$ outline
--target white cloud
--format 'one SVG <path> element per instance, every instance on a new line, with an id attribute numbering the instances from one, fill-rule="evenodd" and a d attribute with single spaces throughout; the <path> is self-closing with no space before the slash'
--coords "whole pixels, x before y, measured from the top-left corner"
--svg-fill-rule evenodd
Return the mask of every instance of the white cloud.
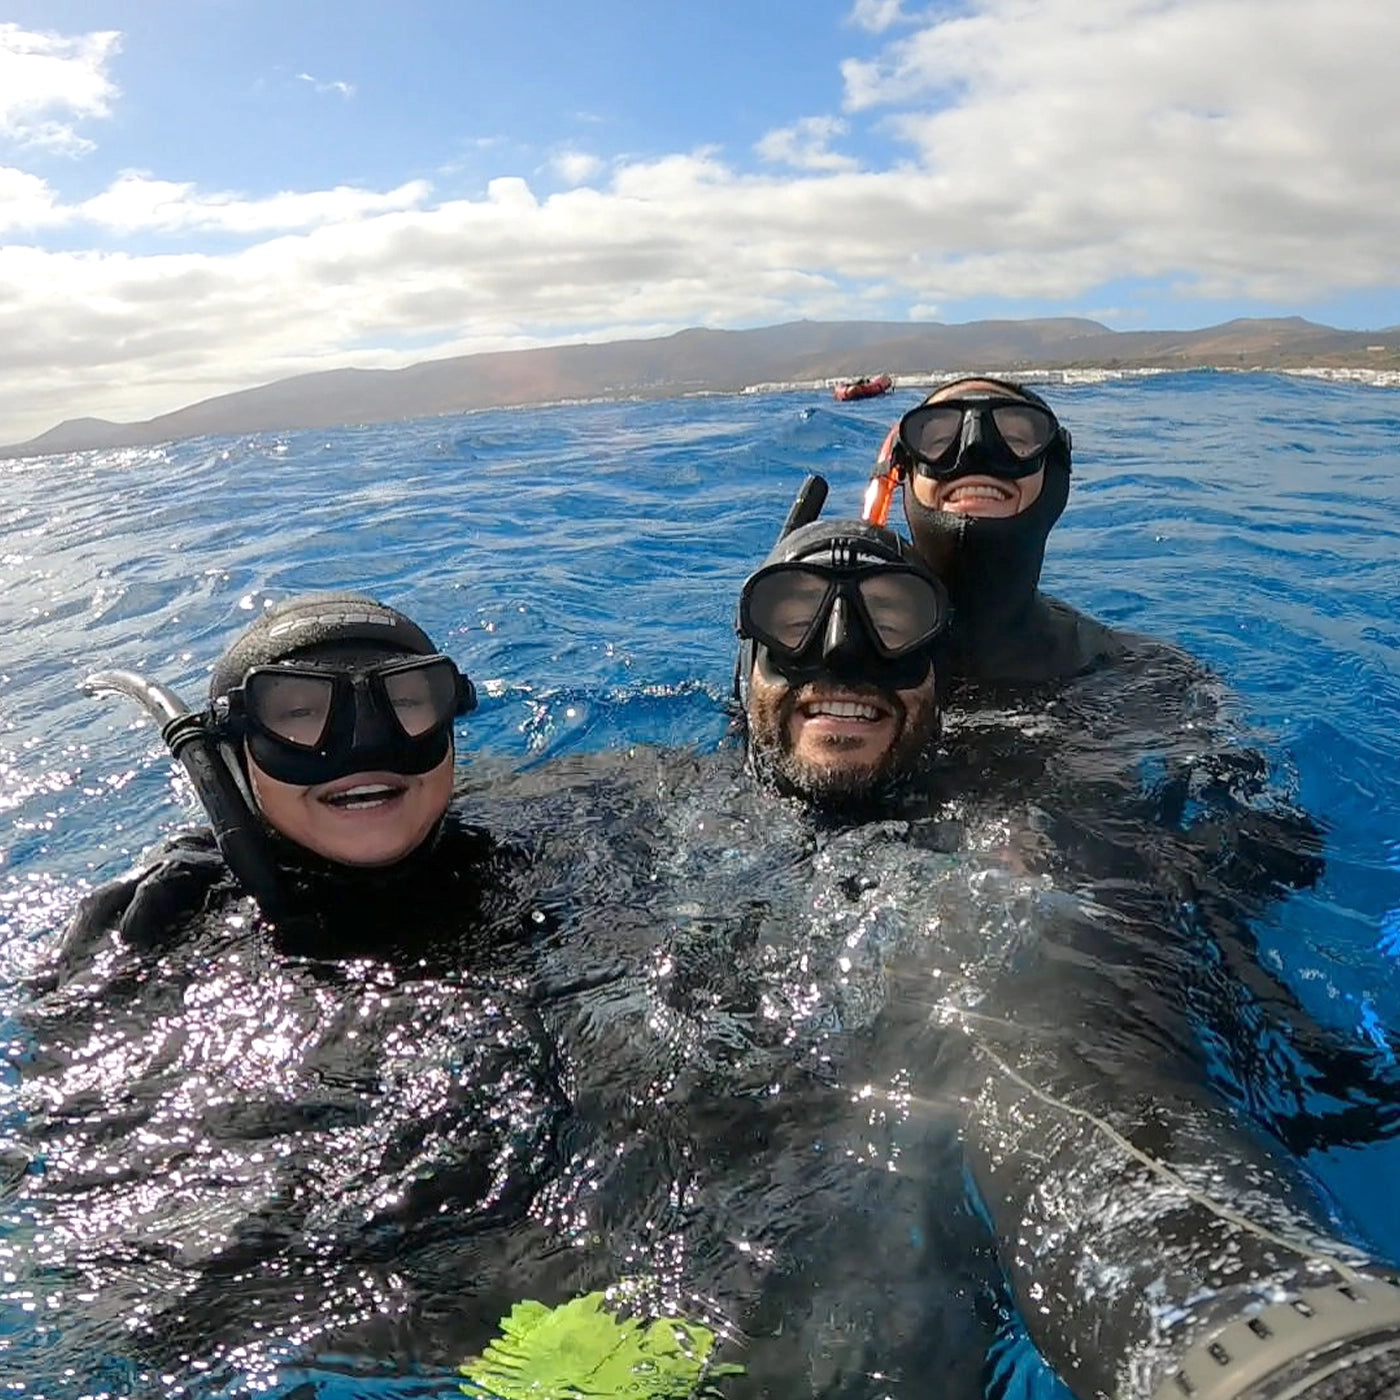
<path id="1" fill-rule="evenodd" d="M 36 176 L 12 167 L 0 166 L 0 234 L 12 229 L 32 230 L 64 221 L 66 216 L 58 208 L 53 191 L 45 181 Z"/>
<path id="2" fill-rule="evenodd" d="M 83 119 L 107 117 L 117 90 L 107 72 L 108 63 L 118 50 L 120 37 L 116 32 L 96 32 L 75 37 L 26 30 L 13 23 L 0 23 L 0 138 L 75 154 L 90 149 L 92 144 L 78 134 L 75 124 Z"/>
<path id="3" fill-rule="evenodd" d="M 882 33 L 900 23 L 907 22 L 908 18 L 903 12 L 902 0 L 856 0 L 849 19 L 852 24 L 874 33 Z"/>
<path id="4" fill-rule="evenodd" d="M 553 169 L 560 179 L 569 185 L 579 185 L 586 182 L 603 169 L 603 162 L 596 156 L 581 152 L 569 151 L 558 154 L 551 163 Z"/>
<path id="5" fill-rule="evenodd" d="M 1125 296 L 1115 283 L 1139 278 L 1207 297 L 1250 299 L 1302 311 L 1310 298 L 1400 285 L 1400 124 L 1393 121 L 1393 55 L 1400 51 L 1400 7 L 1351 0 L 1108 0 L 975 0 L 901 28 L 872 62 L 847 66 L 846 122 L 881 124 L 882 169 L 858 169 L 829 148 L 859 139 L 832 117 L 806 118 L 763 138 L 764 154 L 800 168 L 748 174 L 711 148 L 571 169 L 597 181 L 546 197 L 506 170 L 478 198 L 441 200 L 421 181 L 384 191 L 338 188 L 252 198 L 129 173 L 96 198 L 66 205 L 46 183 L 19 170 L 0 171 L 0 224 L 21 230 L 63 223 L 69 243 L 87 221 L 120 250 L 124 236 L 163 233 L 180 252 L 52 252 L 13 243 L 0 253 L 0 442 L 84 413 L 141 418 L 216 392 L 331 363 L 396 363 L 365 348 L 413 341 L 442 353 L 711 325 L 870 315 L 955 317 L 972 298 L 1036 299 L 1078 308 Z"/>
<path id="6" fill-rule="evenodd" d="M 804 117 L 791 126 L 770 131 L 754 147 L 764 161 L 786 164 L 797 169 L 819 171 L 841 171 L 855 169 L 858 164 L 852 157 L 830 150 L 830 141 L 846 133 L 847 125 L 842 119 L 828 116 Z"/>
<path id="7" fill-rule="evenodd" d="M 304 71 L 295 75 L 297 79 L 310 85 L 315 93 L 321 94 L 334 93 L 347 100 L 354 96 L 356 89 L 354 85 L 342 80 L 335 80 L 323 81 Z"/>
<path id="8" fill-rule="evenodd" d="M 385 212 L 413 207 L 424 202 L 432 187 L 424 180 L 411 181 L 383 194 L 347 187 L 308 193 L 281 193 L 254 201 L 227 194 L 200 194 L 192 184 L 162 181 L 140 172 L 126 172 L 101 194 L 81 203 L 73 212 L 84 219 L 113 231 L 129 233 L 140 231 L 179 232 L 206 230 L 243 234 L 310 228 L 325 224 L 353 222 Z"/>
<path id="9" fill-rule="evenodd" d="M 1090 7 L 1071 0 L 983 0 L 967 13 L 932 24 L 892 46 L 877 63 L 847 65 L 848 109 L 888 108 L 890 128 L 911 144 L 925 198 L 940 214 L 927 252 L 971 257 L 962 270 L 1002 271 L 1029 295 L 1075 295 L 1112 277 L 1177 275 L 1206 295 L 1292 296 L 1397 281 L 1393 192 L 1400 173 L 1400 126 L 1394 122 L 1390 56 L 1400 50 L 1400 10 L 1359 0 L 1335 0 L 1324 9 L 1304 0 L 1107 0 Z"/>

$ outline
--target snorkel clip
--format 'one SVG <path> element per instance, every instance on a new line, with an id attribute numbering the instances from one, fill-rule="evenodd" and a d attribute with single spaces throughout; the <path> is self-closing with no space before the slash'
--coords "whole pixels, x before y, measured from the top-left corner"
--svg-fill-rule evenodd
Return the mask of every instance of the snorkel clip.
<path id="1" fill-rule="evenodd" d="M 898 424 L 888 434 L 877 456 L 875 471 L 867 486 L 863 502 L 861 519 L 868 523 L 886 527 L 895 494 L 903 478 L 903 469 L 899 455 Z"/>

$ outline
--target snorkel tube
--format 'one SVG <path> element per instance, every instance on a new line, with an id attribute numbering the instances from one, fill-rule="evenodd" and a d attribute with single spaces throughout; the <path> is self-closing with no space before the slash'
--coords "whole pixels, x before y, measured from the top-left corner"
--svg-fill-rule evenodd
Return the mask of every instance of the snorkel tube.
<path id="1" fill-rule="evenodd" d="M 776 544 L 795 530 L 813 522 L 819 517 L 829 491 L 826 479 L 816 473 L 806 477 L 797 494 L 777 538 Z"/>
<path id="2" fill-rule="evenodd" d="M 127 670 L 107 670 L 88 676 L 80 686 L 86 694 L 119 693 L 137 701 L 161 726 L 161 738 L 186 772 L 207 815 L 218 850 L 239 884 L 255 899 L 264 917 L 274 922 L 286 914 L 286 904 L 262 822 L 251 809 L 221 752 L 218 737 L 207 727 L 205 715 L 193 712 L 170 688 Z"/>
<path id="3" fill-rule="evenodd" d="M 774 547 L 797 529 L 814 522 L 819 517 L 829 492 L 827 480 L 818 474 L 809 474 L 800 486 L 793 503 L 775 541 Z M 753 647 L 751 642 L 745 640 L 740 646 L 735 665 L 732 692 L 734 700 L 741 711 L 744 705 L 748 670 L 753 665 Z"/>

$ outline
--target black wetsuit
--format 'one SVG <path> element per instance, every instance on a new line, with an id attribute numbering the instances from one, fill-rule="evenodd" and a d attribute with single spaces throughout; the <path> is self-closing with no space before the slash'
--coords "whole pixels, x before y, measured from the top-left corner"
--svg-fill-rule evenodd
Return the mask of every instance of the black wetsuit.
<path id="1" fill-rule="evenodd" d="M 1062 680 L 1147 652 L 1190 658 L 1153 639 L 1117 632 L 1040 591 L 1039 582 L 1048 537 L 1067 503 L 1070 480 L 1068 461 L 1053 454 L 1047 459 L 1041 494 L 1023 513 L 1007 518 L 980 518 L 936 510 L 921 503 L 908 483 L 904 492 L 906 516 L 916 548 L 947 588 L 954 613 L 943 641 L 940 670 L 954 692 L 962 681 L 1020 684 Z"/>
<path id="2" fill-rule="evenodd" d="M 460 820 L 449 819 L 433 846 L 388 872 L 353 872 L 302 859 L 280 871 L 292 892 L 292 918 L 264 925 L 202 832 L 174 838 L 143 871 L 99 890 L 84 902 L 48 975 L 38 981 L 22 1021 L 30 1042 L 22 1069 L 27 1120 L 16 1144 L 30 1164 L 12 1183 L 9 1210 L 29 1221 L 29 1247 L 17 1253 L 23 1285 L 65 1302 L 16 1332 L 14 1358 L 36 1393 L 63 1397 L 95 1384 L 93 1359 L 108 1356 L 107 1386 L 116 1393 L 158 1396 L 197 1383 L 234 1395 L 268 1380 L 278 1355 L 340 1354 L 351 1369 L 437 1376 L 433 1393 L 455 1393 L 455 1364 L 490 1338 L 520 1292 L 497 1267 L 499 1243 L 555 1169 L 556 1137 L 568 1108 L 526 973 L 530 943 L 549 923 L 529 896 L 533 857 Z"/>
<path id="3" fill-rule="evenodd" d="M 1293 1134 L 1339 1142 L 1395 1129 L 1396 1109 L 1362 1057 L 1345 1060 L 1336 1104 L 1321 1102 L 1307 1034 L 1285 1055 L 1217 1054 L 1218 1047 L 1258 1045 L 1261 1022 L 1254 996 L 1204 944 L 1178 932 L 1176 902 L 1188 891 L 1223 920 L 1244 922 L 1277 887 L 1263 876 L 1253 898 L 1229 887 L 1238 863 L 1212 864 L 1187 845 L 1140 852 L 1126 879 L 1065 874 L 1039 811 L 977 801 L 890 806 L 883 822 L 824 821 L 754 788 L 749 775 L 722 757 L 679 776 L 659 804 L 655 876 L 629 885 L 622 917 L 576 930 L 597 961 L 592 976 L 578 978 L 565 951 L 546 1012 L 568 1064 L 576 1102 L 575 1152 L 549 1190 L 561 1218 L 580 1201 L 604 1245 L 602 1262 L 576 1247 L 570 1280 L 579 1289 L 645 1259 L 664 1296 L 703 1300 L 748 1343 L 724 1354 L 750 1368 L 725 1386 L 734 1396 L 922 1397 L 936 1369 L 940 1396 L 981 1396 L 990 1384 L 999 1270 L 1035 1342 L 1079 1396 L 1151 1394 L 1194 1343 L 1267 1301 L 1381 1276 L 1365 1256 L 1276 1139 Z M 1174 885 L 1137 889 L 1159 859 L 1175 869 Z M 1293 1028 L 1282 1006 L 1267 1005 L 1263 1029 Z M 963 1201 L 963 1163 L 978 1186 L 974 1211 Z"/>
<path id="4" fill-rule="evenodd" d="M 1338 1092 L 1336 1060 L 1319 1076 L 1308 1061 L 1316 1029 L 1305 1025 L 1284 1049 L 1295 1023 L 1276 1002 L 1260 1010 L 1208 948 L 1170 935 L 1172 930 L 1096 900 L 1090 883 L 1071 901 L 1051 901 L 1035 932 L 947 1021 L 961 1033 L 934 1047 L 936 1092 L 967 1102 L 967 1161 L 997 1240 L 998 1257 L 1029 1334 L 1059 1375 L 1082 1397 L 1155 1394 L 1191 1349 L 1260 1308 L 1355 1284 L 1370 1287 L 1385 1305 L 1389 1376 L 1400 1366 L 1400 1290 L 1385 1283 L 1394 1273 L 1360 1247 L 1355 1230 L 1319 1194 L 1281 1138 L 1350 1140 L 1362 1125 L 1371 1137 L 1398 1127 L 1393 1089 L 1354 1058 L 1344 1100 L 1330 1116 L 1318 1083 Z M 1303 1355 L 1294 1337 L 1277 1343 L 1293 1361 Z"/>
<path id="5" fill-rule="evenodd" d="M 473 937 L 499 939 L 510 899 L 519 897 L 510 887 L 523 856 L 455 815 L 449 815 L 436 834 L 393 868 L 356 868 L 327 861 L 274 836 L 268 840 L 288 909 L 272 936 L 285 952 L 346 958 L 369 952 L 445 960 L 461 966 L 481 954 L 471 946 Z M 68 968 L 90 962 L 96 942 L 115 933 L 132 952 L 152 953 L 183 934 L 191 918 L 239 898 L 241 893 L 206 828 L 168 837 L 137 870 L 101 887 L 85 898 L 66 929 L 54 963 L 53 973 L 61 980 Z M 418 913 L 411 922 L 404 920 L 406 900 Z"/>

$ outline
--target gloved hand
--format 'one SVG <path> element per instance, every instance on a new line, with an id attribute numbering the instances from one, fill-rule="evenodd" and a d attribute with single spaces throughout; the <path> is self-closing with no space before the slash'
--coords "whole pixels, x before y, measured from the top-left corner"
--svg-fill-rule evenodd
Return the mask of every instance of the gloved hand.
<path id="1" fill-rule="evenodd" d="M 161 845 L 143 866 L 102 886 L 83 899 L 63 935 L 51 975 L 56 985 L 67 981 L 89 963 L 95 949 L 115 929 L 129 946 L 139 951 L 149 951 L 171 936 L 189 917 L 203 909 L 214 885 L 231 878 L 210 833 L 201 830 L 177 835 Z"/>

